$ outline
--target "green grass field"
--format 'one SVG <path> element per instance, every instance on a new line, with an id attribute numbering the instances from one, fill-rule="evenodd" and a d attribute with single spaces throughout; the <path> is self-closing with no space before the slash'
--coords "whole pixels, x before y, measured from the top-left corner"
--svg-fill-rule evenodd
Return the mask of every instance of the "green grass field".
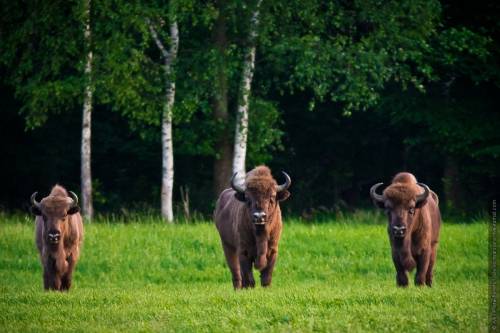
<path id="1" fill-rule="evenodd" d="M 111 224 L 102 222 L 86 225 L 86 235 L 82 256 L 75 273 L 73 289 L 68 293 L 44 292 L 42 288 L 41 269 L 34 243 L 34 227 L 29 220 L 3 218 L 0 222 L 0 332 L 76 331 L 87 332 L 189 331 L 232 332 L 277 331 L 322 331 L 335 332 L 398 331 L 475 332 L 488 331 L 488 228 L 486 223 L 460 224 L 444 223 L 433 288 L 396 288 L 388 241 L 384 225 L 331 223 L 313 224 L 286 221 L 272 287 L 234 292 L 215 227 L 208 223 L 169 226 L 156 223 Z"/>

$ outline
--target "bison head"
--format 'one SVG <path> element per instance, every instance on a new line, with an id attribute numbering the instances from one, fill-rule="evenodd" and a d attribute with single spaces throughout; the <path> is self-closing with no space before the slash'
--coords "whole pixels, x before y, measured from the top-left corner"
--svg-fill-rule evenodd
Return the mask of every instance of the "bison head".
<path id="1" fill-rule="evenodd" d="M 422 183 L 393 183 L 385 189 L 382 195 L 376 193 L 377 189 L 384 183 L 379 183 L 372 186 L 370 190 L 370 195 L 375 205 L 382 209 L 384 209 L 388 217 L 388 229 L 390 234 L 395 238 L 404 238 L 407 232 L 410 228 L 414 220 L 416 210 L 425 205 L 430 192 L 428 186 Z M 421 193 L 420 187 L 424 189 L 424 193 Z"/>
<path id="2" fill-rule="evenodd" d="M 288 189 L 291 184 L 291 180 L 288 174 L 282 172 L 285 178 L 285 183 L 278 185 L 272 176 L 268 167 L 259 167 L 248 173 L 244 186 L 236 185 L 235 180 L 237 173 L 234 174 L 231 180 L 231 187 L 236 191 L 235 196 L 238 201 L 245 202 L 249 210 L 249 212 L 254 224 L 259 225 L 264 225 L 273 214 L 279 202 L 287 199 L 290 194 Z"/>
<path id="3" fill-rule="evenodd" d="M 36 199 L 37 192 L 33 193 L 31 197 L 31 203 L 32 205 L 31 210 L 34 215 L 41 216 L 43 220 L 45 237 L 47 242 L 54 245 L 59 243 L 63 232 L 68 222 L 68 216 L 79 212 L 78 199 L 77 195 L 73 192 L 69 191 L 70 197 L 58 195 L 50 195 L 44 198 L 39 203 Z"/>

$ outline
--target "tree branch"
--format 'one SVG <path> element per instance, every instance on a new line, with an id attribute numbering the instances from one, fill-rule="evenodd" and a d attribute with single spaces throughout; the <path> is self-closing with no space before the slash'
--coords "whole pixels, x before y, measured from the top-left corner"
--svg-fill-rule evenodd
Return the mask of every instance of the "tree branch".
<path id="1" fill-rule="evenodd" d="M 152 36 L 155 42 L 163 57 L 167 58 L 169 57 L 169 53 L 164 46 L 158 35 L 156 30 L 155 30 L 154 26 L 151 21 L 147 18 L 146 20 L 146 24 L 147 23 Z"/>

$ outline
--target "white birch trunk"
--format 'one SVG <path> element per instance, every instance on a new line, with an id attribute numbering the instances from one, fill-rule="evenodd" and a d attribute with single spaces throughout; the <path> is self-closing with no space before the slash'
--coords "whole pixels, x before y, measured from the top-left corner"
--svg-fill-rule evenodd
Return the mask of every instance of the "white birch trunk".
<path id="1" fill-rule="evenodd" d="M 252 15 L 250 26 L 249 45 L 244 60 L 242 76 L 240 86 L 238 107 L 237 111 L 233 162 L 233 174 L 237 172 L 236 182 L 242 183 L 245 176 L 246 170 L 245 165 L 247 145 L 248 127 L 248 118 L 249 98 L 251 90 L 251 85 L 253 77 L 255 65 L 256 42 L 258 25 L 259 23 L 259 10 L 262 0 L 258 0 L 254 11 Z"/>
<path id="2" fill-rule="evenodd" d="M 85 19 L 84 36 L 87 53 L 86 65 L 84 73 L 86 84 L 84 95 L 82 125 L 81 156 L 81 181 L 82 203 L 82 214 L 90 221 L 93 217 L 92 186 L 91 167 L 91 126 L 92 104 L 93 93 L 92 86 L 92 66 L 93 54 L 91 48 L 90 8 L 91 4 L 91 0 L 85 0 Z"/>
<path id="3" fill-rule="evenodd" d="M 167 51 L 155 30 L 153 25 L 149 23 L 150 30 L 154 40 L 162 54 L 164 58 L 164 69 L 166 77 L 166 83 L 165 102 L 162 115 L 162 176 L 161 199 L 161 213 L 163 218 L 169 223 L 173 223 L 173 185 L 174 177 L 173 154 L 172 129 L 172 111 L 175 100 L 175 82 L 172 78 L 172 66 L 177 56 L 179 38 L 177 22 L 175 20 L 170 26 L 170 49 Z"/>

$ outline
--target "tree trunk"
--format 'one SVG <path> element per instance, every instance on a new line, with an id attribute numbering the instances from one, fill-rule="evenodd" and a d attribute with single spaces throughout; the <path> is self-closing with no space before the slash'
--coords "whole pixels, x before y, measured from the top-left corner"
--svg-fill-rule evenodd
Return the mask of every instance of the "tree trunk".
<path id="1" fill-rule="evenodd" d="M 175 81 L 172 77 L 172 65 L 176 58 L 177 54 L 179 39 L 177 22 L 175 20 L 170 27 L 170 48 L 168 56 L 165 59 L 165 71 L 167 80 L 166 95 L 166 101 L 163 113 L 162 128 L 162 174 L 161 207 L 162 215 L 168 223 L 173 223 L 173 185 L 174 177 L 173 156 L 172 129 L 172 114 L 175 98 Z"/>
<path id="2" fill-rule="evenodd" d="M 166 79 L 166 83 L 165 102 L 162 114 L 162 176 L 161 199 L 161 213 L 163 218 L 169 223 L 173 223 L 173 184 L 174 178 L 173 155 L 172 128 L 172 112 L 175 100 L 175 81 L 172 75 L 172 66 L 176 59 L 179 42 L 179 35 L 177 22 L 175 19 L 170 26 L 170 49 L 167 51 L 159 37 L 152 23 L 148 19 L 148 23 L 152 36 L 164 59 L 164 68 Z"/>
<path id="3" fill-rule="evenodd" d="M 213 101 L 214 113 L 214 117 L 217 124 L 223 126 L 222 130 L 215 143 L 215 150 L 216 154 L 213 169 L 213 189 L 216 197 L 226 188 L 229 186 L 229 182 L 231 175 L 232 151 L 228 124 L 229 120 L 228 105 L 228 92 L 226 60 L 227 37 L 226 34 L 226 23 L 224 10 L 225 6 L 224 1 L 218 1 L 219 11 L 219 15 L 216 22 L 214 41 L 218 56 L 216 66 L 215 96 Z"/>
<path id="4" fill-rule="evenodd" d="M 93 56 L 91 48 L 90 8 L 91 6 L 91 0 L 85 0 L 85 21 L 84 36 L 87 53 L 86 65 L 84 73 L 86 82 L 83 107 L 82 128 L 81 155 L 81 181 L 82 203 L 82 211 L 87 220 L 92 220 L 93 216 L 92 188 L 91 165 L 91 125 L 92 103 L 93 94 L 92 85 L 92 62 Z"/>
<path id="5" fill-rule="evenodd" d="M 251 85 L 253 77 L 255 64 L 256 42 L 258 23 L 259 25 L 259 10 L 262 0 L 258 0 L 254 11 L 251 18 L 249 40 L 249 45 L 244 60 L 242 78 L 240 85 L 239 98 L 236 123 L 234 147 L 233 166 L 233 173 L 238 172 L 237 181 L 241 182 L 246 173 L 245 164 L 247 146 L 248 124 L 248 116 L 249 98 L 251 90 Z"/>

